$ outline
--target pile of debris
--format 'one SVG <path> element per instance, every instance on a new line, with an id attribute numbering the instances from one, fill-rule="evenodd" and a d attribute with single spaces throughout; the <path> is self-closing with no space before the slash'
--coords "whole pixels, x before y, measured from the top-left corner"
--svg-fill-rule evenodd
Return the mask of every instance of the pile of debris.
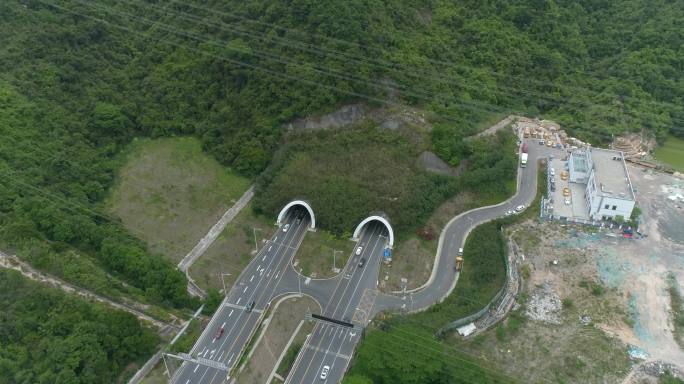
<path id="1" fill-rule="evenodd" d="M 684 373 L 678 369 L 674 364 L 667 363 L 660 361 L 651 361 L 653 362 L 648 362 L 642 365 L 641 369 L 645 374 L 656 377 L 660 377 L 668 373 L 672 376 L 678 379 L 684 379 Z"/>
<path id="2" fill-rule="evenodd" d="M 562 307 L 562 303 L 560 298 L 554 291 L 549 281 L 545 281 L 542 285 L 533 291 L 527 305 L 526 314 L 530 319 L 544 322 L 552 324 L 561 324 L 559 313 Z"/>

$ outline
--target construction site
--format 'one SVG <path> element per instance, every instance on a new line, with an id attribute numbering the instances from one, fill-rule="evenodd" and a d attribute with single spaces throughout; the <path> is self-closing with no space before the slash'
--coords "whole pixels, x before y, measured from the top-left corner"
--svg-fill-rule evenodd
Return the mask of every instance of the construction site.
<path id="1" fill-rule="evenodd" d="M 628 235 L 618 226 L 596 226 L 577 223 L 536 219 L 513 226 L 507 230 L 510 239 L 508 287 L 502 298 L 475 322 L 478 328 L 467 336 L 454 332 L 449 334 L 450 341 L 467 351 L 494 363 L 510 374 L 530 382 L 637 383 L 657 383 L 666 375 L 684 379 L 684 343 L 682 285 L 684 281 L 684 178 L 628 161 L 626 165 L 636 197 L 637 229 Z M 545 145 L 584 145 L 564 134 L 555 123 L 528 119 L 517 122 L 521 130 L 529 129 L 529 135 L 542 135 Z M 639 143 L 633 139 L 621 143 Z M 504 298 L 514 296 L 513 302 Z"/>

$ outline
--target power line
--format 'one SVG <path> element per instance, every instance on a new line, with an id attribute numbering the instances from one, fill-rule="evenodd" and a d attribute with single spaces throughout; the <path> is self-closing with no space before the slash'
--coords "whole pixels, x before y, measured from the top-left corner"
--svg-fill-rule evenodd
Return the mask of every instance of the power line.
<path id="1" fill-rule="evenodd" d="M 272 76 L 300 82 L 327 89 L 353 96 L 390 105 L 401 106 L 400 104 L 374 96 L 370 96 L 359 92 L 347 90 L 343 90 L 338 87 L 321 84 L 311 80 L 285 74 L 251 64 L 228 58 L 224 56 L 212 54 L 177 43 L 166 39 L 164 42 L 178 47 L 196 52 L 241 66 L 250 68 L 267 73 Z M 110 21 L 74 11 L 55 4 L 47 3 L 49 5 L 73 14 L 99 21 L 116 28 L 125 30 L 135 34 L 141 35 L 142 34 L 130 28 L 110 22 Z M 453 105 L 471 109 L 483 111 L 489 113 L 495 111 L 501 112 L 505 111 L 500 107 L 497 107 L 490 104 L 485 104 L 490 108 L 494 108 L 494 110 L 468 105 L 461 102 L 454 102 Z M 162 28 L 170 32 L 186 36 L 196 40 L 210 43 L 216 45 L 216 42 L 185 32 L 180 32 L 166 26 Z M 408 95 L 432 102 L 436 101 L 412 92 Z M 146 23 L 151 23 L 158 26 L 165 24 L 144 19 Z M 119 14 L 125 14 L 108 8 L 110 13 Z M 638 119 L 625 111 L 619 111 L 622 113 L 633 118 Z M 319 69 L 318 72 L 324 74 L 329 73 L 324 70 Z M 446 119 L 459 122 L 461 121 L 441 116 Z M 142 19 L 136 16 L 126 16 L 129 17 Z M 375 88 L 380 88 L 379 84 L 375 84 Z M 479 102 L 471 102 L 474 104 L 484 104 Z M 670 117 L 671 122 L 675 120 Z"/>
<path id="2" fill-rule="evenodd" d="M 213 15 L 217 14 L 245 21 L 249 23 L 265 26 L 284 31 L 302 35 L 305 34 L 301 31 L 293 28 L 282 27 L 273 23 L 269 23 L 251 19 L 232 12 L 215 10 L 216 9 L 188 3 L 179 4 L 176 0 L 171 0 L 171 3 L 175 3 L 181 6 L 186 6 L 195 9 L 203 10 Z M 327 48 L 320 48 L 323 52 L 328 52 L 335 55 L 340 55 L 361 62 L 365 62 L 378 67 L 383 67 L 389 69 L 394 69 L 398 66 L 403 69 L 404 74 L 411 75 L 419 75 L 415 68 L 373 57 L 369 59 L 342 51 L 338 51 Z M 448 68 L 463 69 L 467 69 L 480 72 L 485 72 L 508 79 L 515 78 L 509 74 L 505 73 L 500 73 L 493 70 L 481 67 L 474 67 L 463 64 L 456 66 L 451 62 L 437 60 L 426 57 L 422 57 L 429 63 L 445 66 Z M 310 36 L 315 36 L 321 39 L 335 42 L 369 51 L 374 50 L 382 55 L 385 52 L 381 49 L 349 41 L 313 33 L 309 33 Z M 528 77 L 515 79 L 522 82 L 529 83 L 534 83 L 555 88 L 571 89 L 584 91 L 588 88 L 569 85 L 561 85 Z M 675 107 L 679 107 L 677 105 L 669 102 L 653 100 L 648 103 L 660 104 Z M 289 39 L 278 36 L 272 36 L 270 35 L 265 38 L 272 40 L 288 41 Z M 612 94 L 616 98 L 632 98 L 632 96 Z M 613 77 L 609 77 L 604 79 L 622 80 Z M 309 43 L 299 43 L 303 45 L 315 46 Z M 643 103 L 643 99 L 637 99 Z M 449 80 L 447 77 L 442 79 Z"/>

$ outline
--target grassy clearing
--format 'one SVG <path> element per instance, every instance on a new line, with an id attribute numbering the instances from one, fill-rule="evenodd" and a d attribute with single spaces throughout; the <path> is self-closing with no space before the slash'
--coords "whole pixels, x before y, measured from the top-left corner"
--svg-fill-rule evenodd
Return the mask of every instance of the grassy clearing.
<path id="1" fill-rule="evenodd" d="M 672 317 L 674 327 L 673 332 L 674 337 L 680 347 L 684 348 L 684 301 L 677 282 L 673 274 L 668 275 L 668 292 L 670 296 L 671 315 Z"/>
<path id="2" fill-rule="evenodd" d="M 684 139 L 669 135 L 663 146 L 659 147 L 655 152 L 655 157 L 660 161 L 668 164 L 676 170 L 680 172 L 684 172 Z"/>
<path id="3" fill-rule="evenodd" d="M 235 174 L 202 152 L 200 140 L 190 137 L 148 140 L 135 140 L 125 153 L 126 163 L 120 170 L 117 181 L 107 202 L 111 212 L 120 218 L 128 229 L 147 242 L 153 252 L 159 253 L 172 262 L 177 262 L 185 255 L 218 219 L 248 188 L 250 181 Z"/>
<path id="4" fill-rule="evenodd" d="M 286 378 L 290 371 L 300 351 L 305 344 L 307 335 L 313 331 L 314 323 L 310 322 L 304 324 L 295 337 L 295 338 L 278 366 L 276 373 Z"/>
<path id="5" fill-rule="evenodd" d="M 620 382 L 631 366 L 623 345 L 615 339 L 609 337 L 597 327 L 580 325 L 574 311 L 567 312 L 563 319 L 562 330 L 556 325 L 550 325 L 527 320 L 520 311 L 511 314 L 506 321 L 495 328 L 466 341 L 459 336 L 453 334 L 445 341 L 467 355 L 479 356 L 507 374 L 519 378 L 521 382 L 532 383 L 552 382 L 557 383 L 597 383 Z"/>
<path id="6" fill-rule="evenodd" d="M 181 352 L 189 352 L 193 345 L 200 335 L 202 330 L 202 324 L 200 319 L 194 318 L 196 319 L 192 319 L 188 327 L 183 335 L 177 340 L 175 344 L 170 346 L 169 350 L 174 353 Z"/>
<path id="7" fill-rule="evenodd" d="M 303 319 L 303 314 L 319 307 L 313 300 L 307 297 L 291 298 L 280 304 L 274 312 L 262 338 L 259 343 L 254 346 L 254 351 L 244 368 L 238 375 L 238 383 L 263 383 L 271 372 L 290 338 L 299 324 Z M 300 346 L 306 336 L 312 329 L 313 323 L 305 322 L 292 344 Z"/>
<path id="8" fill-rule="evenodd" d="M 198 285 L 204 289 L 213 288 L 218 290 L 223 289 L 221 274 L 226 273 L 231 274 L 222 276 L 228 290 L 231 286 L 254 255 L 255 245 L 254 236 L 256 232 L 258 247 L 261 248 L 264 240 L 270 237 L 276 229 L 275 218 L 272 219 L 253 213 L 251 202 L 230 222 L 215 241 L 197 261 L 190 267 L 189 272 Z"/>
<path id="9" fill-rule="evenodd" d="M 303 241 L 295 256 L 295 262 L 298 262 L 297 267 L 302 269 L 302 273 L 313 278 L 325 278 L 332 277 L 337 274 L 333 270 L 333 261 L 336 268 L 342 269 L 351 254 L 354 243 L 347 239 L 337 238 L 329 232 L 324 230 L 318 230 L 315 232 L 308 232 Z M 335 256 L 333 257 L 333 251 Z"/>
<path id="10" fill-rule="evenodd" d="M 421 238 L 416 235 L 411 236 L 397 244 L 392 255 L 392 262 L 391 266 L 384 263 L 381 264 L 380 279 L 380 288 L 384 291 L 395 291 L 403 289 L 402 278 L 407 278 L 406 289 L 412 289 L 420 286 L 427 281 L 431 273 L 434 263 L 434 259 L 437 249 L 438 239 L 439 233 L 435 233 L 433 240 L 426 240 Z"/>

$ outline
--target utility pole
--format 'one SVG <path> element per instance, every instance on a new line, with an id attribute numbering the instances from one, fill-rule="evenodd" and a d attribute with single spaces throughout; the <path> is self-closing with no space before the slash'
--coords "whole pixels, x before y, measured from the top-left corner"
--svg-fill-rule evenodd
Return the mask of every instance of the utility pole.
<path id="1" fill-rule="evenodd" d="M 261 231 L 261 229 L 259 228 L 253 227 L 254 239 L 255 245 L 255 249 L 254 251 L 255 253 L 258 252 L 258 246 L 257 242 L 256 233 L 257 230 Z"/>
<path id="2" fill-rule="evenodd" d="M 224 296 L 227 295 L 227 291 L 225 283 L 224 276 L 229 276 L 232 274 L 228 273 L 221 273 L 221 279 L 223 284 L 223 288 Z"/>
<path id="3" fill-rule="evenodd" d="M 302 271 L 302 268 L 300 268 L 298 276 L 299 292 L 300 298 L 302 295 L 301 284 L 301 280 L 302 274 L 301 276 Z"/>
<path id="4" fill-rule="evenodd" d="M 341 250 L 337 250 L 333 249 L 333 267 L 332 271 L 335 273 L 336 273 L 340 270 L 337 268 L 336 267 L 336 253 L 338 252 L 342 252 Z"/>

